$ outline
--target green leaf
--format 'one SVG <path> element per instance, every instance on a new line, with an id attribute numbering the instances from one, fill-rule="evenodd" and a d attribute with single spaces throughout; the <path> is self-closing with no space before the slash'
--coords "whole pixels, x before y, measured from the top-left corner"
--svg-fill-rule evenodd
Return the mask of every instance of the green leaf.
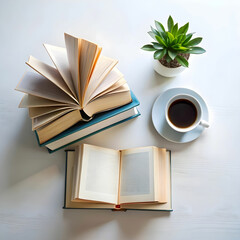
<path id="1" fill-rule="evenodd" d="M 177 48 L 181 47 L 181 44 L 177 43 L 177 44 L 170 46 L 174 49 L 179 49 Z"/>
<path id="2" fill-rule="evenodd" d="M 152 42 L 154 48 L 158 50 L 160 49 L 164 49 L 163 48 L 160 44 L 156 42 Z"/>
<path id="3" fill-rule="evenodd" d="M 171 46 L 175 45 L 176 43 L 177 45 L 177 38 L 176 38 L 171 42 Z"/>
<path id="4" fill-rule="evenodd" d="M 150 44 L 146 44 L 148 45 L 144 45 L 141 49 L 143 50 L 150 51 L 156 51 L 156 49 Z"/>
<path id="5" fill-rule="evenodd" d="M 174 25 L 174 22 L 171 16 L 170 15 L 167 22 L 168 26 L 168 30 L 170 33 Z"/>
<path id="6" fill-rule="evenodd" d="M 182 47 L 178 47 L 178 50 L 181 51 L 185 51 L 189 50 L 189 48 L 181 46 Z"/>
<path id="7" fill-rule="evenodd" d="M 166 49 L 162 49 L 164 50 L 159 50 L 154 53 L 154 59 L 158 59 L 159 60 L 164 57 L 164 56 L 166 53 Z"/>
<path id="8" fill-rule="evenodd" d="M 174 40 L 174 36 L 171 34 L 173 33 L 167 32 L 168 37 L 170 41 L 170 43 Z"/>
<path id="9" fill-rule="evenodd" d="M 170 55 L 166 55 L 166 59 L 167 63 L 171 62 L 173 60 L 168 56 Z"/>
<path id="10" fill-rule="evenodd" d="M 182 34 L 178 35 L 181 36 L 183 36 L 179 39 L 179 43 L 182 44 L 186 39 L 186 35 Z"/>
<path id="11" fill-rule="evenodd" d="M 178 30 L 178 23 L 176 23 L 173 28 L 171 33 L 172 33 L 173 36 L 176 37 Z"/>
<path id="12" fill-rule="evenodd" d="M 168 39 L 167 34 L 166 32 L 161 32 L 160 34 L 163 40 L 164 39 L 166 41 Z"/>
<path id="13" fill-rule="evenodd" d="M 200 37 L 196 38 L 195 38 L 190 41 L 185 45 L 187 46 L 194 46 L 199 44 L 202 40 L 202 38 Z"/>
<path id="14" fill-rule="evenodd" d="M 160 45 L 167 47 L 167 45 L 164 40 L 160 37 L 159 36 L 155 36 L 157 41 L 161 44 Z"/>
<path id="15" fill-rule="evenodd" d="M 179 29 L 177 34 L 179 35 L 180 34 L 184 34 L 184 36 L 187 32 L 189 27 L 189 23 L 186 23 L 185 25 L 180 28 Z"/>
<path id="16" fill-rule="evenodd" d="M 186 51 L 190 49 L 186 47 L 184 47 L 180 44 L 176 44 L 172 46 L 173 49 L 179 51 Z"/>
<path id="17" fill-rule="evenodd" d="M 206 52 L 206 50 L 200 47 L 192 47 L 187 51 L 186 52 L 186 53 L 195 54 L 201 54 Z"/>
<path id="18" fill-rule="evenodd" d="M 166 32 L 158 32 L 158 34 L 157 35 L 163 39 L 161 40 L 164 40 L 166 42 L 168 38 Z"/>
<path id="19" fill-rule="evenodd" d="M 161 32 L 165 32 L 165 29 L 163 25 L 159 22 L 155 20 L 155 25 L 158 31 Z"/>
<path id="20" fill-rule="evenodd" d="M 183 34 L 181 34 L 177 36 L 177 42 L 176 40 L 177 43 L 181 43 L 181 42 L 185 35 Z"/>
<path id="21" fill-rule="evenodd" d="M 192 37 L 194 33 L 190 33 L 186 35 L 186 38 L 182 44 L 184 45 L 188 43 Z"/>
<path id="22" fill-rule="evenodd" d="M 159 34 L 157 35 L 165 41 L 166 40 L 165 37 L 167 35 L 163 35 L 166 33 L 164 32 L 158 32 Z"/>
<path id="23" fill-rule="evenodd" d="M 155 35 L 159 35 L 158 31 L 151 26 L 150 26 L 152 31 Z"/>
<path id="24" fill-rule="evenodd" d="M 170 50 L 168 50 L 168 55 L 173 61 L 177 55 L 177 53 Z"/>
<path id="25" fill-rule="evenodd" d="M 176 61 L 177 59 L 178 63 L 185 67 L 188 67 L 189 65 L 188 61 L 184 58 L 182 56 L 178 55 L 177 57 L 176 55 Z"/>
<path id="26" fill-rule="evenodd" d="M 149 31 L 148 33 L 153 39 L 157 41 L 156 36 L 153 32 Z"/>

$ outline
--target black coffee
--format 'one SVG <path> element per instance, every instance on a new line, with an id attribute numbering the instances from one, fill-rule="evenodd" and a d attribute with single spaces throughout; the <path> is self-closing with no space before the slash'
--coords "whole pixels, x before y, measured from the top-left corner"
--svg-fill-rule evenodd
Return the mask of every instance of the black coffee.
<path id="1" fill-rule="evenodd" d="M 171 103 L 168 110 L 168 117 L 172 124 L 180 128 L 186 128 L 191 126 L 196 121 L 197 115 L 197 110 L 195 106 L 191 101 L 184 99 L 179 99 Z"/>

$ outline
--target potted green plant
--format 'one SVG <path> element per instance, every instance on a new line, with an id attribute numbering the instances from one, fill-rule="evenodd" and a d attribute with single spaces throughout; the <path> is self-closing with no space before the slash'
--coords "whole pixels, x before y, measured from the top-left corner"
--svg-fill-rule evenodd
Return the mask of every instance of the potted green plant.
<path id="1" fill-rule="evenodd" d="M 197 45 L 202 41 L 202 37 L 192 38 L 194 33 L 187 33 L 189 26 L 189 22 L 178 29 L 178 23 L 174 24 L 174 21 L 170 15 L 167 22 L 167 32 L 164 27 L 160 22 L 156 21 L 155 22 L 156 29 L 151 26 L 151 31 L 147 32 L 155 41 L 150 44 L 144 45 L 141 49 L 148 51 L 154 51 L 153 58 L 154 56 L 154 68 L 156 72 L 163 76 L 168 77 L 174 77 L 180 73 L 189 66 L 188 60 L 191 54 L 201 54 L 207 51 Z"/>

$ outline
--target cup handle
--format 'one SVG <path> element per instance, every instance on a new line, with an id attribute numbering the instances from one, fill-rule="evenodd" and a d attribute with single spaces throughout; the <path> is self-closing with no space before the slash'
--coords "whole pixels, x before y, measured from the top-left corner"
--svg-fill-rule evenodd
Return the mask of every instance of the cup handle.
<path id="1" fill-rule="evenodd" d="M 201 120 L 199 124 L 204 127 L 207 128 L 210 126 L 208 122 L 204 120 Z"/>

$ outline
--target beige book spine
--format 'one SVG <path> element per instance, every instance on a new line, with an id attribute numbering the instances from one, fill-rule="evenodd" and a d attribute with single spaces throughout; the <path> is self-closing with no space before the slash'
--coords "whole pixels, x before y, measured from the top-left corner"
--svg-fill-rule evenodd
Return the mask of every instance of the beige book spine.
<path id="1" fill-rule="evenodd" d="M 79 110 L 75 110 L 59 118 L 52 123 L 44 127 L 40 128 L 37 132 L 40 144 L 41 144 L 56 136 L 57 135 L 75 124 L 78 122 L 82 120 L 82 118 Z"/>

